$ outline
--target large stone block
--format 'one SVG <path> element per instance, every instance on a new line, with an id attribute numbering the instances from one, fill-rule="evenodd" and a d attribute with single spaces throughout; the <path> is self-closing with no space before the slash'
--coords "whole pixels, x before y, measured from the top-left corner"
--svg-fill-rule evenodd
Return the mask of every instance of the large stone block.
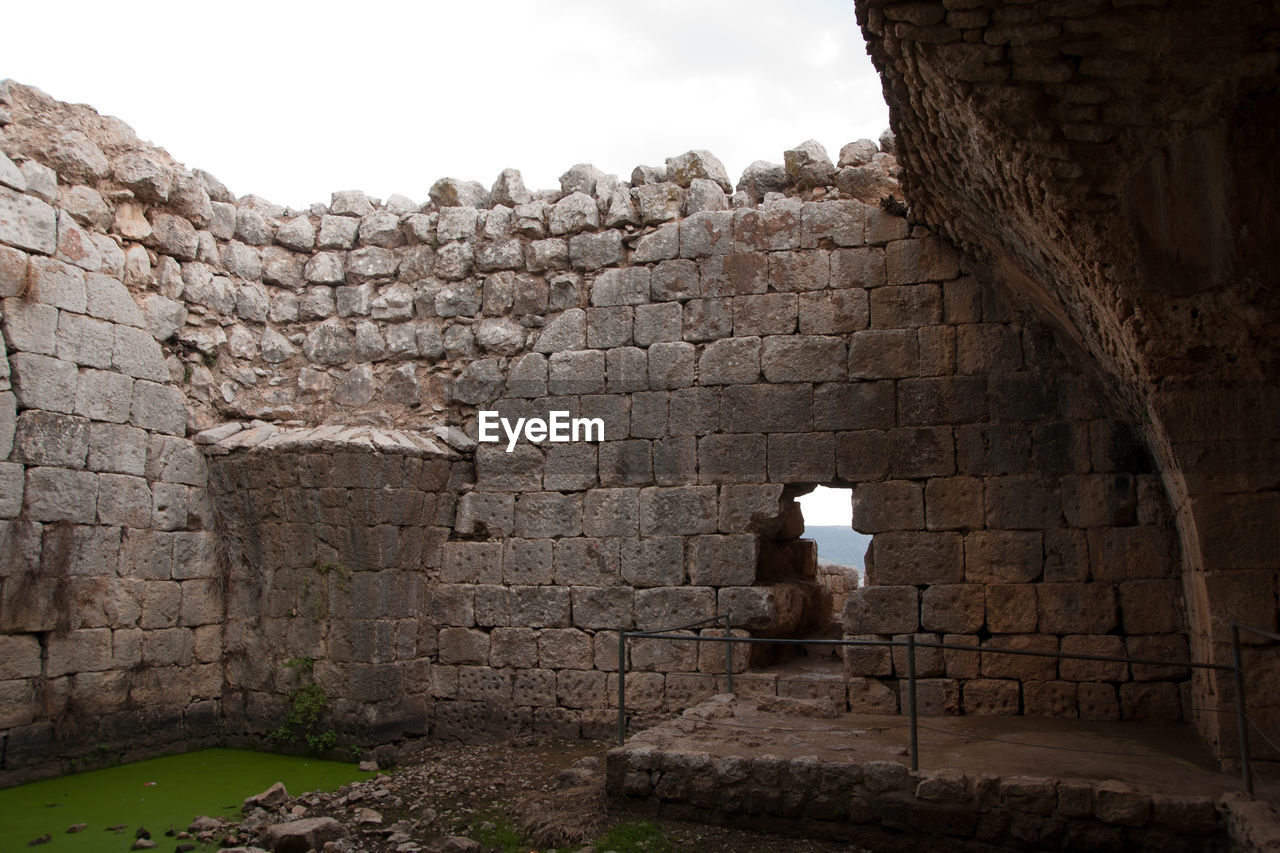
<path id="1" fill-rule="evenodd" d="M 1174 633 L 1185 629 L 1185 620 L 1182 587 L 1180 581 L 1171 578 L 1165 579 L 1129 581 L 1118 586 L 1123 625 L 1127 633 L 1142 634 Z"/>
<path id="2" fill-rule="evenodd" d="M 146 481 L 140 477 L 116 474 L 102 474 L 99 478 L 98 520 L 103 524 L 141 528 L 150 526 L 153 514 L 151 491 Z"/>
<path id="3" fill-rule="evenodd" d="M 703 293 L 710 297 L 738 296 L 765 293 L 768 289 L 767 266 L 767 254 L 755 252 L 741 252 L 728 255 L 718 255 L 699 261 Z"/>
<path id="4" fill-rule="evenodd" d="M 649 365 L 649 387 L 656 390 L 684 388 L 693 384 L 695 376 L 695 366 L 696 350 L 692 344 L 683 341 L 655 343 L 649 347 L 648 353 Z"/>
<path id="5" fill-rule="evenodd" d="M 972 583 L 1024 583 L 1034 581 L 1040 578 L 1043 568 L 1042 534 L 1037 531 L 998 530 L 977 530 L 965 536 L 965 579 Z"/>
<path id="6" fill-rule="evenodd" d="M 564 586 L 611 586 L 621 582 L 619 543 L 615 539 L 571 538 L 555 542 L 554 563 L 555 583 Z"/>
<path id="7" fill-rule="evenodd" d="M 715 532 L 717 527 L 717 489 L 713 486 L 688 486 L 670 488 L 658 487 L 646 488 L 641 491 L 640 504 L 640 520 L 641 534 L 647 536 L 684 535 Z"/>
<path id="8" fill-rule="evenodd" d="M 869 305 L 866 291 L 859 288 L 801 293 L 798 300 L 799 330 L 802 335 L 824 335 L 841 334 L 865 330 L 869 323 Z"/>
<path id="9" fill-rule="evenodd" d="M 849 678 L 847 688 L 848 703 L 851 713 L 872 714 L 898 714 L 898 693 L 876 678 Z"/>
<path id="10" fill-rule="evenodd" d="M 691 260 L 682 259 L 661 261 L 650 272 L 650 297 L 654 302 L 667 301 L 685 301 L 702 295 L 697 263 Z"/>
<path id="11" fill-rule="evenodd" d="M 853 509 L 852 522 L 854 528 L 865 533 L 879 533 L 892 530 L 918 530 L 924 526 L 925 513 L 922 488 L 919 483 L 901 480 L 883 482 L 861 483 L 852 490 Z"/>
<path id="12" fill-rule="evenodd" d="M 850 339 L 848 374 L 851 379 L 897 379 L 917 376 L 919 372 L 919 345 L 917 332 L 910 329 L 871 329 L 854 333 Z"/>
<path id="13" fill-rule="evenodd" d="M 1125 641 L 1128 656 L 1139 659 L 1159 661 L 1168 661 L 1169 665 L 1138 663 L 1130 664 L 1134 681 L 1183 680 L 1190 674 L 1189 668 L 1182 664 L 1192 660 L 1187 638 L 1184 634 L 1134 635 L 1130 634 Z"/>
<path id="14" fill-rule="evenodd" d="M 1036 631 L 1039 619 L 1037 603 L 1037 586 L 1025 583 L 1015 583 L 1009 584 L 991 583 L 986 585 L 986 613 L 987 629 L 992 633 L 1030 633 Z"/>
<path id="15" fill-rule="evenodd" d="M 571 620 L 571 592 L 569 588 L 557 586 L 513 586 L 510 593 L 511 621 L 512 626 L 540 628 L 555 627 L 569 627 Z"/>
<path id="16" fill-rule="evenodd" d="M 549 360 L 548 390 L 553 395 L 597 394 L 605 391 L 605 352 L 598 350 L 577 350 L 552 353 Z"/>
<path id="17" fill-rule="evenodd" d="M 945 376 L 904 379 L 898 383 L 899 423 L 904 426 L 912 425 L 963 424 L 982 421 L 986 414 L 986 380 L 982 377 Z"/>
<path id="18" fill-rule="evenodd" d="M 741 433 L 758 432 L 807 432 L 812 429 L 813 415 L 813 391 L 809 384 L 793 385 L 761 385 L 731 386 L 724 389 L 721 396 L 722 405 L 721 426 L 727 432 Z"/>
<path id="19" fill-rule="evenodd" d="M 83 270 L 57 260 L 36 257 L 31 259 L 28 268 L 30 296 L 37 301 L 65 311 L 83 314 L 87 311 L 86 275 Z"/>
<path id="20" fill-rule="evenodd" d="M 721 413 L 721 399 L 717 389 L 712 388 L 695 387 L 681 389 L 670 393 L 668 400 L 668 411 L 667 434 L 674 436 L 693 435 L 701 435 L 719 430 L 722 424 Z"/>
<path id="21" fill-rule="evenodd" d="M 841 338 L 832 336 L 797 336 L 786 335 L 764 337 L 760 361 L 762 371 L 769 382 L 775 383 L 798 382 L 821 382 L 843 380 L 846 374 L 845 355 L 845 344 Z"/>
<path id="22" fill-rule="evenodd" d="M 515 506 L 515 535 L 519 537 L 534 538 L 570 537 L 580 535 L 582 522 L 582 497 L 578 495 L 565 495 L 554 491 L 520 495 Z"/>
<path id="23" fill-rule="evenodd" d="M 621 234 L 618 230 L 609 230 L 601 233 L 575 235 L 569 239 L 569 254 L 571 265 L 576 269 L 590 271 L 617 264 L 623 257 Z"/>
<path id="24" fill-rule="evenodd" d="M 438 651 L 440 663 L 447 665 L 467 664 L 472 665 L 488 665 L 490 656 L 490 637 L 488 632 L 467 628 L 447 627 L 439 630 Z"/>
<path id="25" fill-rule="evenodd" d="M 1007 678 L 1019 680 L 1053 680 L 1057 679 L 1058 663 L 1055 657 L 1006 654 L 983 652 L 981 656 L 981 671 L 985 678 Z M 990 639 L 986 645 L 991 648 L 1036 652 L 1057 652 L 1059 644 L 1057 637 L 1042 635 L 1000 635 Z"/>
<path id="26" fill-rule="evenodd" d="M 78 377 L 76 365 L 71 362 L 32 353 L 19 352 L 9 356 L 13 389 L 19 407 L 26 409 L 40 409 L 50 412 L 72 413 L 74 409 Z"/>
<path id="27" fill-rule="evenodd" d="M 691 583 L 698 586 L 722 587 L 727 586 L 745 586 L 755 583 L 759 540 L 754 534 L 696 536 L 689 538 L 685 553 L 688 575 Z"/>
<path id="28" fill-rule="evenodd" d="M 464 536 L 509 536 L 514 528 L 515 497 L 509 493 L 483 492 L 472 491 L 462 495 L 458 502 L 455 526 L 456 532 Z"/>
<path id="29" fill-rule="evenodd" d="M 59 312 L 55 307 L 19 298 L 10 297 L 3 300 L 3 332 L 9 346 L 21 352 L 55 356 L 57 351 L 57 332 Z"/>
<path id="30" fill-rule="evenodd" d="M 1060 526 L 1062 522 L 1062 508 L 1056 480 L 1048 480 L 1038 477 L 1000 477 L 987 480 L 985 492 L 987 523 L 991 528 L 1020 529 L 1033 530 Z"/>
<path id="31" fill-rule="evenodd" d="M 678 536 L 659 536 L 637 539 L 624 539 L 620 544 L 620 557 L 622 577 L 629 584 L 636 587 L 670 587 L 682 585 L 685 579 L 684 540 Z"/>
<path id="32" fill-rule="evenodd" d="M 482 444 L 476 448 L 475 461 L 477 487 L 494 491 L 540 491 L 542 487 L 542 477 L 544 466 L 544 457 L 537 448 L 526 444 L 517 444 L 510 453 L 506 452 L 505 445 L 491 444 Z"/>
<path id="33" fill-rule="evenodd" d="M 627 587 L 615 586 L 600 587 L 590 586 L 573 587 L 572 594 L 573 622 L 577 627 L 590 630 L 617 629 L 629 628 L 633 622 L 634 590 Z M 588 660 L 587 665 L 591 667 L 594 651 Z"/>
<path id="34" fill-rule="evenodd" d="M 179 388 L 148 381 L 138 381 L 133 384 L 133 391 L 130 409 L 130 422 L 135 426 L 151 431 L 176 436 L 185 435 L 187 415 L 185 405 L 185 397 Z"/>
<path id="35" fill-rule="evenodd" d="M 122 423 L 128 420 L 133 390 L 133 380 L 122 374 L 98 370 L 86 369 L 80 371 L 77 382 L 75 413 L 99 421 Z"/>
<path id="36" fill-rule="evenodd" d="M 1115 589 L 1110 583 L 1040 583 L 1038 587 L 1039 630 L 1050 633 L 1065 634 L 1105 634 L 1117 626 L 1117 605 Z"/>
<path id="37" fill-rule="evenodd" d="M 962 707 L 965 715 L 1004 716 L 1015 716 L 1019 714 L 1021 694 L 1020 686 L 1017 681 L 1002 679 L 974 679 L 964 683 Z"/>
<path id="38" fill-rule="evenodd" d="M 802 205 L 798 200 L 789 199 L 784 202 L 776 203 L 764 207 L 741 209 L 734 211 L 734 232 L 735 250 L 744 251 L 759 249 L 774 251 L 798 248 Z"/>
<path id="39" fill-rule="evenodd" d="M 635 309 L 633 336 L 636 345 L 643 347 L 659 342 L 681 340 L 683 311 L 679 303 L 663 303 L 654 305 L 637 305 Z"/>
<path id="40" fill-rule="evenodd" d="M 902 478 L 921 479 L 928 477 L 946 477 L 955 473 L 954 444 L 950 427 L 909 427 L 889 431 L 891 476 Z"/>
<path id="41" fill-rule="evenodd" d="M 896 424 L 896 403 L 893 382 L 879 382 L 833 383 L 819 385 L 814 388 L 813 415 L 815 429 L 840 430 L 888 429 Z M 887 452 L 883 456 L 887 459 Z"/>
<path id="42" fill-rule="evenodd" d="M 868 677 L 891 677 L 893 673 L 893 663 L 890 645 L 857 645 L 841 647 L 843 669 L 846 679 L 858 679 Z M 843 639 L 873 642 L 883 640 L 882 636 L 875 634 L 846 635 Z"/>
<path id="43" fill-rule="evenodd" d="M 921 597 L 921 625 L 925 630 L 947 633 L 975 633 L 985 624 L 985 590 L 983 586 L 970 584 L 944 584 L 927 587 Z"/>
<path id="44" fill-rule="evenodd" d="M 1085 531 L 1079 530 L 1058 529 L 1044 531 L 1044 567 L 1043 580 L 1053 582 L 1079 582 L 1088 579 L 1090 572 L 1090 559 L 1088 539 Z"/>
<path id="45" fill-rule="evenodd" d="M 1061 679 L 1074 682 L 1124 681 L 1129 678 L 1129 665 L 1121 661 L 1104 661 L 1083 659 L 1063 658 L 1059 664 Z M 1122 658 L 1127 655 L 1124 639 L 1118 636 L 1102 635 L 1075 635 L 1062 637 L 1061 651 L 1069 654 Z"/>
<path id="46" fill-rule="evenodd" d="M 116 325 L 112 354 L 112 368 L 135 378 L 160 383 L 169 382 L 169 372 L 159 345 L 148 331 L 122 325 Z"/>
<path id="47" fill-rule="evenodd" d="M 606 370 L 608 389 L 611 393 L 626 393 L 646 390 L 648 386 L 648 359 L 645 351 L 636 347 L 626 346 L 608 350 L 606 354 Z"/>
<path id="48" fill-rule="evenodd" d="M 14 436 L 14 461 L 33 466 L 50 466 L 79 469 L 85 467 L 89 442 L 89 422 L 83 418 L 35 409 L 29 409 L 18 416 Z"/>
<path id="49" fill-rule="evenodd" d="M 703 350 L 698 366 L 699 384 L 706 385 L 750 384 L 759 380 L 761 339 L 753 336 L 726 339 L 712 342 Z"/>
<path id="50" fill-rule="evenodd" d="M 780 511 L 779 503 L 783 487 L 779 484 L 763 484 L 759 485 L 730 485 L 722 487 L 719 502 L 719 530 L 726 533 L 753 532 L 771 535 L 776 526 Z"/>
<path id="51" fill-rule="evenodd" d="M 899 240 L 888 243 L 885 250 L 887 282 L 891 284 L 905 284 L 930 281 L 943 281 L 956 277 L 959 271 L 957 251 L 941 237 L 931 237 Z"/>
<path id="52" fill-rule="evenodd" d="M 680 587 L 676 588 L 658 588 L 637 590 L 635 597 L 635 616 L 637 628 L 644 630 L 654 630 L 676 626 L 711 617 L 715 614 L 716 600 L 715 591 L 708 587 Z"/>
<path id="53" fill-rule="evenodd" d="M 503 558 L 503 581 L 508 584 L 548 584 L 552 582 L 553 574 L 553 564 L 552 560 L 553 544 L 549 539 L 506 539 Z"/>
<path id="54" fill-rule="evenodd" d="M 1023 363 L 1022 342 L 1017 329 L 1009 325 L 995 324 L 968 323 L 958 327 L 956 332 L 957 368 L 962 374 L 987 374 L 995 372 L 1009 372 L 1021 369 Z"/>
<path id="55" fill-rule="evenodd" d="M 801 215 L 801 230 L 800 245 L 803 249 L 829 245 L 844 247 L 861 245 L 864 239 L 865 205 L 857 201 L 829 201 L 824 203 L 808 202 L 803 205 Z"/>
<path id="56" fill-rule="evenodd" d="M 891 285 L 872 289 L 869 293 L 870 326 L 874 329 L 910 329 L 939 324 L 942 319 L 942 291 L 936 284 L 900 285 Z"/>
<path id="57" fill-rule="evenodd" d="M 89 472 L 75 471 L 58 468 L 33 467 L 27 469 L 25 491 L 26 514 L 29 519 L 40 522 L 69 521 L 81 524 L 93 524 L 96 520 L 96 508 L 98 485 L 98 475 Z"/>
<path id="58" fill-rule="evenodd" d="M 478 542 L 452 541 L 444 543 L 443 550 L 442 580 L 448 583 L 500 583 L 503 578 L 502 564 L 503 560 L 503 542 Z"/>
<path id="59" fill-rule="evenodd" d="M 1090 563 L 1094 580 L 1121 582 L 1132 580 L 1166 578 L 1177 574 L 1176 550 L 1168 530 L 1160 527 L 1141 526 L 1137 527 L 1106 528 L 1089 531 Z"/>
<path id="60" fill-rule="evenodd" d="M 711 484 L 728 483 L 759 483 L 767 479 L 766 471 L 767 449 L 765 436 L 754 434 L 715 434 L 701 437 L 698 441 L 698 459 L 697 474 L 699 482 Z"/>
<path id="61" fill-rule="evenodd" d="M 850 592 L 842 614 L 842 621 L 845 633 L 854 635 L 878 634 L 913 633 L 920 628 L 919 594 L 914 586 L 866 586 Z"/>
<path id="62" fill-rule="evenodd" d="M 22 249 L 51 255 L 57 247 L 57 217 L 54 209 L 43 201 L 32 196 L 13 191 L 6 187 L 0 187 L 0 242 Z"/>
<path id="63" fill-rule="evenodd" d="M 768 275 L 770 287 L 774 292 L 794 292 L 824 290 L 830 283 L 830 264 L 829 253 L 823 249 L 792 252 L 776 252 L 768 254 Z"/>
<path id="64" fill-rule="evenodd" d="M 760 335 L 789 335 L 795 331 L 798 318 L 798 297 L 791 293 L 768 293 L 756 295 L 736 296 L 732 299 L 733 325 L 736 334 L 741 336 Z"/>
<path id="65" fill-rule="evenodd" d="M 769 479 L 778 482 L 827 482 L 833 480 L 835 473 L 835 438 L 831 433 L 797 433 L 773 434 L 768 437 L 768 459 Z"/>
<path id="66" fill-rule="evenodd" d="M 870 550 L 868 576 L 874 583 L 888 585 L 905 584 L 958 583 L 964 579 L 962 537 L 958 533 L 935 532 L 891 531 L 874 536 Z"/>
<path id="67" fill-rule="evenodd" d="M 982 527 L 984 523 L 983 500 L 983 485 L 981 479 L 966 477 L 947 477 L 928 480 L 925 490 L 926 527 L 931 530 L 962 530 Z"/>
<path id="68" fill-rule="evenodd" d="M 957 427 L 955 431 L 957 448 L 957 463 L 961 473 L 973 475 L 986 475 L 1024 474 L 1030 471 L 1031 435 L 1024 427 L 1017 425 L 979 425 Z"/>
<path id="69" fill-rule="evenodd" d="M 733 244 L 732 233 L 733 212 L 725 210 L 702 210 L 690 214 L 679 224 L 680 244 L 680 257 L 685 258 L 699 258 L 708 256 L 723 255 L 730 253 Z"/>
<path id="70" fill-rule="evenodd" d="M 689 482 L 691 472 L 697 468 L 697 448 L 695 436 L 676 436 L 655 441 L 653 445 L 654 481 L 657 486 L 674 486 Z"/>
<path id="71" fill-rule="evenodd" d="M 608 441 L 599 446 L 599 473 L 601 485 L 605 487 L 624 486 L 641 486 L 653 484 L 652 442 L 643 440 Z"/>
<path id="72" fill-rule="evenodd" d="M 113 323 L 65 311 L 59 313 L 57 336 L 57 352 L 59 358 L 89 367 L 110 368 L 112 364 L 115 333 Z"/>
<path id="73" fill-rule="evenodd" d="M 586 493 L 583 510 L 583 532 L 588 536 L 635 536 L 638 531 L 639 501 L 639 490 L 624 488 L 615 489 L 601 488 L 590 490 Z"/>
<path id="74" fill-rule="evenodd" d="M 537 633 L 531 628 L 517 628 L 495 627 L 490 633 L 490 652 L 489 665 L 495 667 L 508 667 L 522 669 L 528 669 L 536 666 L 538 661 Z"/>

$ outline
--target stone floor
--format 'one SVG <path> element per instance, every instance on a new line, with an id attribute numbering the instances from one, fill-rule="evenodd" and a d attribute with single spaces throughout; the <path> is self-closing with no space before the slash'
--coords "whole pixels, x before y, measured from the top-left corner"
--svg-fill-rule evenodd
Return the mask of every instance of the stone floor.
<path id="1" fill-rule="evenodd" d="M 608 755 L 610 800 L 621 807 L 712 821 L 746 822 L 765 814 L 761 826 L 780 827 L 797 820 L 796 831 L 857 840 L 875 850 L 909 849 L 927 835 L 948 850 L 1010 849 L 1029 850 L 1091 849 L 1214 850 L 1233 845 L 1240 850 L 1280 850 L 1280 820 L 1271 793 L 1262 787 L 1256 800 L 1243 795 L 1239 772 L 1223 770 L 1190 726 L 1017 717 L 922 717 L 919 722 L 919 773 L 908 773 L 910 733 L 907 717 L 840 713 L 831 702 L 782 696 L 732 696 L 721 694 L 665 723 L 635 733 Z M 1261 780 L 1280 780 L 1280 768 L 1268 763 L 1258 769 Z M 789 676 L 821 680 L 821 666 Z"/>
<path id="2" fill-rule="evenodd" d="M 1012 717 L 921 717 L 919 724 L 920 770 L 959 768 L 969 775 L 1032 776 L 1124 781 L 1153 791 L 1175 794 L 1218 795 L 1241 788 L 1240 775 L 1222 771 L 1190 726 Z M 706 752 L 716 756 L 767 754 L 816 757 L 821 760 L 860 763 L 887 759 L 909 764 L 909 725 L 906 717 L 844 714 L 832 717 L 799 716 L 795 710 L 805 706 L 781 700 L 776 704 L 755 700 L 735 703 L 733 717 L 708 717 L 685 733 L 668 730 L 664 747 L 683 752 Z"/>

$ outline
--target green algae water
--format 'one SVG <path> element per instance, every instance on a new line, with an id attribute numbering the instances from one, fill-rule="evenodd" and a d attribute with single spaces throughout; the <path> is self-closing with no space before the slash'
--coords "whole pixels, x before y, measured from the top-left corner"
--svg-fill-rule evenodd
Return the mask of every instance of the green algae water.
<path id="1" fill-rule="evenodd" d="M 40 781 L 0 791 L 0 851 L 129 851 L 139 825 L 147 828 L 163 850 L 172 850 L 177 842 L 163 835 L 168 829 L 185 830 L 193 818 L 201 814 L 222 819 L 235 819 L 245 798 L 261 792 L 277 781 L 283 782 L 291 795 L 318 790 L 332 791 L 344 784 L 371 777 L 353 764 L 232 749 L 209 749 Z M 67 834 L 67 828 L 82 822 L 87 826 L 81 833 Z M 28 843 L 48 834 L 49 842 L 29 849 Z M 127 827 L 119 834 L 109 828 L 123 824 Z"/>

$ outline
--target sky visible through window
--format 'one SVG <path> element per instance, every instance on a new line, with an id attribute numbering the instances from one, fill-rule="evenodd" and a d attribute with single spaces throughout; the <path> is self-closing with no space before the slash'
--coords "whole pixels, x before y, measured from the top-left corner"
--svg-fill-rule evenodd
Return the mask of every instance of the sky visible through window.
<path id="1" fill-rule="evenodd" d="M 799 498 L 806 527 L 805 537 L 817 541 L 819 560 L 862 569 L 864 565 L 864 556 L 871 537 L 853 530 L 851 522 L 852 518 L 851 490 L 818 486 L 814 491 Z"/>

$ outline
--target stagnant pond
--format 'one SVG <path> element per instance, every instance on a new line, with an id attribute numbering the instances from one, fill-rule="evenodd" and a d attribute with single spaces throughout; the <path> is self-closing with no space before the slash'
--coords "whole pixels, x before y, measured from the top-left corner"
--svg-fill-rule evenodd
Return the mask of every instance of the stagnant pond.
<path id="1" fill-rule="evenodd" d="M 172 841 L 163 837 L 168 829 L 184 830 L 197 814 L 229 819 L 239 815 L 243 799 L 261 792 L 277 781 L 283 782 L 291 795 L 318 790 L 331 791 L 345 784 L 374 775 L 359 771 L 355 764 L 230 749 L 209 749 L 40 781 L 0 791 L 0 850 L 25 850 L 32 841 L 48 835 L 50 841 L 32 849 L 54 851 L 129 851 L 139 827 L 145 827 L 157 841 Z M 85 823 L 83 831 L 68 833 L 68 828 Z"/>

